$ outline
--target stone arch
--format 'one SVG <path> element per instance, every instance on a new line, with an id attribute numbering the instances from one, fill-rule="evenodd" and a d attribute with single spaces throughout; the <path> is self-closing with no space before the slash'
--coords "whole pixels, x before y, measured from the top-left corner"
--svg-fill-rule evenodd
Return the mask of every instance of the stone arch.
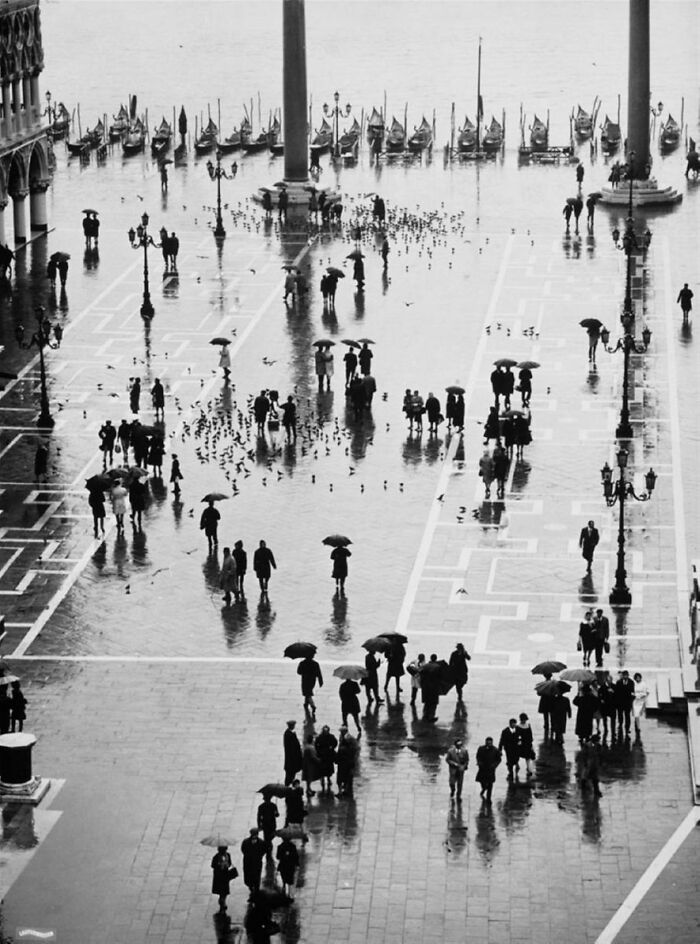
<path id="1" fill-rule="evenodd" d="M 28 189 L 27 172 L 26 164 L 23 155 L 18 151 L 14 151 L 10 157 L 7 169 L 7 190 L 10 196 L 14 197 L 20 194 L 26 195 Z"/>
<path id="2" fill-rule="evenodd" d="M 38 183 L 47 180 L 50 174 L 47 144 L 46 140 L 42 138 L 34 142 L 29 156 L 27 173 L 30 190 Z"/>

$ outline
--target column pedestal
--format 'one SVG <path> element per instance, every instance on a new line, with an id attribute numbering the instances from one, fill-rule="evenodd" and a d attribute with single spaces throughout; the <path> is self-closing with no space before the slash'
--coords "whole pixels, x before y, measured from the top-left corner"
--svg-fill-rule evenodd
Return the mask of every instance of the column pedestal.
<path id="1" fill-rule="evenodd" d="M 13 210 L 14 238 L 15 244 L 24 244 L 27 240 L 27 236 L 25 210 L 25 204 L 26 192 L 24 193 L 10 194 L 13 202 Z"/>
<path id="2" fill-rule="evenodd" d="M 37 805 L 48 790 L 51 781 L 33 776 L 31 752 L 36 740 L 35 735 L 25 732 L 0 735 L 0 803 L 19 803 Z"/>
<path id="3" fill-rule="evenodd" d="M 30 187 L 30 227 L 32 232 L 39 232 L 48 230 L 46 191 L 48 187 L 48 182 L 39 182 Z"/>

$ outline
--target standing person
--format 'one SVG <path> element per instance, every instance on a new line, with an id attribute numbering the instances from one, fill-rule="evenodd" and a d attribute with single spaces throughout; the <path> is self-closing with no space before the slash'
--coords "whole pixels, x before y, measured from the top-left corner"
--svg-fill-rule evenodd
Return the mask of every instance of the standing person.
<path id="1" fill-rule="evenodd" d="M 482 479 L 485 489 L 485 498 L 490 499 L 490 490 L 494 475 L 494 463 L 487 447 L 479 461 L 479 467 L 478 474 Z"/>
<path id="2" fill-rule="evenodd" d="M 448 750 L 445 758 L 448 765 L 449 779 L 450 798 L 454 799 L 456 794 L 457 802 L 461 802 L 464 776 L 469 764 L 469 755 L 467 750 L 463 745 L 461 737 L 457 737 L 452 745 Z"/>
<path id="3" fill-rule="evenodd" d="M 161 192 L 165 194 L 168 190 L 168 175 L 167 166 L 162 160 L 159 164 L 159 169 L 161 188 Z"/>
<path id="4" fill-rule="evenodd" d="M 330 278 L 328 274 L 323 274 L 320 280 L 320 289 L 322 297 L 323 303 L 323 308 L 324 312 L 326 311 L 328 306 L 329 288 L 329 278 Z"/>
<path id="5" fill-rule="evenodd" d="M 508 460 L 512 459 L 513 453 L 513 447 L 515 444 L 516 439 L 515 416 L 511 415 L 503 417 L 502 424 L 503 443 Z"/>
<path id="6" fill-rule="evenodd" d="M 235 558 L 232 555 L 229 547 L 225 547 L 223 551 L 223 555 L 220 573 L 220 586 L 224 593 L 223 598 L 227 607 L 231 605 L 231 593 L 234 593 L 235 601 L 238 602 L 239 598 L 237 587 L 237 570 Z"/>
<path id="7" fill-rule="evenodd" d="M 115 516 L 117 524 L 117 532 L 123 534 L 124 530 L 124 515 L 127 509 L 126 505 L 127 491 L 123 486 L 120 479 L 116 479 L 111 491 L 111 499 L 113 512 Z"/>
<path id="8" fill-rule="evenodd" d="M 0 735 L 6 734 L 10 732 L 11 718 L 12 702 L 7 690 L 7 686 L 3 684 L 0 688 Z"/>
<path id="9" fill-rule="evenodd" d="M 590 194 L 586 201 L 587 217 L 587 228 L 589 233 L 592 233 L 594 228 L 594 220 L 596 199 Z"/>
<path id="10" fill-rule="evenodd" d="M 382 704 L 384 700 L 379 697 L 379 688 L 378 669 L 380 665 L 380 661 L 372 652 L 367 652 L 365 659 L 365 665 L 366 675 L 363 680 L 362 683 L 366 690 L 367 700 L 368 706 L 372 704 L 373 700 L 376 700 L 377 704 Z"/>
<path id="11" fill-rule="evenodd" d="M 428 421 L 430 434 L 437 433 L 441 415 L 439 399 L 435 397 L 433 392 L 431 391 L 426 399 L 425 404 L 426 413 Z"/>
<path id="12" fill-rule="evenodd" d="M 348 716 L 351 716 L 356 725 L 358 738 L 361 737 L 360 712 L 360 704 L 359 699 L 360 687 L 357 682 L 351 679 L 346 679 L 341 684 L 339 688 L 343 725 L 347 726 L 347 722 Z"/>
<path id="13" fill-rule="evenodd" d="M 357 757 L 357 742 L 348 733 L 347 726 L 341 726 L 337 752 L 337 773 L 336 777 L 338 789 L 337 797 L 354 798 L 354 779 Z"/>
<path id="14" fill-rule="evenodd" d="M 159 231 L 159 236 L 161 240 L 160 246 L 164 265 L 164 271 L 166 274 L 169 270 L 169 239 L 167 229 L 163 226 Z"/>
<path id="15" fill-rule="evenodd" d="M 353 349 L 349 348 L 343 358 L 345 365 L 345 384 L 347 389 L 355 377 L 358 364 L 358 358 Z"/>
<path id="16" fill-rule="evenodd" d="M 538 706 L 538 713 L 542 714 L 543 718 L 544 732 L 545 739 L 549 736 L 551 717 L 551 713 L 553 697 L 551 694 L 544 693 L 540 694 Z M 544 677 L 545 682 L 551 681 L 551 673 L 546 673 Z"/>
<path id="17" fill-rule="evenodd" d="M 687 323 L 689 315 L 692 309 L 692 299 L 695 295 L 685 282 L 683 288 L 681 289 L 677 298 L 677 303 L 680 304 L 683 316 L 683 322 Z"/>
<path id="18" fill-rule="evenodd" d="M 162 465 L 165 449 L 163 437 L 158 433 L 154 433 L 149 442 L 148 457 L 148 464 L 152 467 L 153 473 L 153 478 L 162 479 Z"/>
<path id="19" fill-rule="evenodd" d="M 517 726 L 518 746 L 518 756 L 526 761 L 526 767 L 527 771 L 526 775 L 528 779 L 532 777 L 534 772 L 533 767 L 533 763 L 535 759 L 535 755 L 533 747 L 533 732 L 528 717 L 526 713 L 520 713 Z"/>
<path id="20" fill-rule="evenodd" d="M 260 887 L 263 862 L 266 854 L 266 844 L 259 836 L 259 831 L 257 827 L 252 827 L 249 832 L 249 836 L 241 843 L 241 851 L 243 858 L 243 879 L 250 892 L 249 902 Z"/>
<path id="21" fill-rule="evenodd" d="M 285 799 L 286 813 L 285 825 L 295 824 L 302 826 L 307 813 L 304 804 L 304 798 L 303 789 L 299 780 L 294 779 L 289 789 Z"/>
<path id="22" fill-rule="evenodd" d="M 279 872 L 283 887 L 283 891 L 291 903 L 294 899 L 291 894 L 292 890 L 295 885 L 295 878 L 299 863 L 299 854 L 297 849 L 291 839 L 286 838 L 279 845 L 276 852 L 276 857 L 278 861 L 277 870 Z"/>
<path id="23" fill-rule="evenodd" d="M 168 241 L 168 260 L 170 264 L 170 269 L 171 273 L 177 274 L 177 258 L 179 251 L 179 240 L 174 231 L 172 231 Z"/>
<path id="24" fill-rule="evenodd" d="M 318 347 L 314 355 L 315 367 L 315 371 L 318 382 L 318 392 L 321 393 L 324 391 L 324 381 L 326 377 L 326 362 L 323 349 L 324 348 Z"/>
<path id="25" fill-rule="evenodd" d="M 586 329 L 588 340 L 588 359 L 595 369 L 596 362 L 596 358 L 595 358 L 597 346 L 600 339 L 601 326 L 597 321 L 589 325 Z"/>
<path id="26" fill-rule="evenodd" d="M 278 218 L 280 222 L 287 222 L 287 214 L 289 198 L 286 188 L 281 188 L 278 197 Z"/>
<path id="27" fill-rule="evenodd" d="M 287 786 L 291 785 L 295 779 L 297 773 L 301 771 L 302 767 L 302 752 L 298 737 L 295 731 L 296 721 L 292 719 L 287 721 L 287 726 L 283 736 L 285 784 Z"/>
<path id="28" fill-rule="evenodd" d="M 447 429 L 450 430 L 452 426 L 456 401 L 456 394 L 449 392 L 446 399 L 445 412 L 445 417 L 447 424 Z"/>
<path id="29" fill-rule="evenodd" d="M 276 569 L 276 562 L 273 553 L 267 546 L 265 540 L 260 540 L 259 546 L 255 551 L 253 557 L 253 569 L 258 579 L 261 592 L 262 595 L 267 596 L 268 585 L 271 574 L 271 569 Z"/>
<path id="30" fill-rule="evenodd" d="M 257 432 L 259 436 L 264 433 L 264 428 L 268 413 L 270 412 L 270 402 L 266 394 L 265 390 L 261 390 L 259 395 L 255 399 L 253 405 L 253 411 L 257 427 Z"/>
<path id="31" fill-rule="evenodd" d="M 415 421 L 417 431 L 422 431 L 422 416 L 425 411 L 423 399 L 418 390 L 414 390 L 411 399 L 411 412 L 412 420 Z"/>
<path id="32" fill-rule="evenodd" d="M 471 657 L 461 642 L 458 642 L 450 656 L 449 661 L 449 668 L 457 693 L 457 701 L 463 702 L 463 689 L 468 680 L 469 673 L 467 662 L 470 661 Z"/>
<path id="33" fill-rule="evenodd" d="M 333 549 L 330 555 L 330 557 L 333 562 L 332 576 L 335 580 L 336 593 L 342 596 L 344 595 L 345 580 L 348 574 L 348 566 L 347 559 L 352 555 L 347 547 L 340 546 Z"/>
<path id="34" fill-rule="evenodd" d="M 484 424 L 484 444 L 487 446 L 490 440 L 494 440 L 498 442 L 500 438 L 500 423 L 497 407 L 490 407 L 488 415 Z"/>
<path id="35" fill-rule="evenodd" d="M 171 460 L 170 482 L 173 486 L 173 492 L 176 497 L 180 496 L 181 491 L 179 483 L 183 479 L 177 454 L 172 453 Z"/>
<path id="36" fill-rule="evenodd" d="M 465 412 L 465 403 L 463 394 L 459 393 L 456 397 L 453 412 L 453 424 L 455 429 L 459 432 L 463 432 Z"/>
<path id="37" fill-rule="evenodd" d="M 19 680 L 12 683 L 11 688 L 11 733 L 17 731 L 22 732 L 24 721 L 26 718 L 26 710 L 27 700 L 22 691 L 20 682 Z M 637 724 L 637 718 L 635 714 L 635 724 Z"/>
<path id="38" fill-rule="evenodd" d="M 287 440 L 296 442 L 297 434 L 296 424 L 297 420 L 297 408 L 292 395 L 289 395 L 286 402 L 280 405 L 282 413 L 282 424 L 285 430 Z"/>
<path id="39" fill-rule="evenodd" d="M 45 483 L 47 480 L 48 454 L 48 445 L 44 442 L 40 440 L 35 451 L 34 464 L 34 473 L 35 481 L 39 483 Z"/>
<path id="40" fill-rule="evenodd" d="M 402 410 L 409 421 L 409 431 L 413 430 L 412 394 L 409 388 L 406 388 L 403 398 L 402 405 Z"/>
<path id="41" fill-rule="evenodd" d="M 262 202 L 262 206 L 265 212 L 265 220 L 270 220 L 273 208 L 271 192 L 266 189 L 263 191 Z"/>
<path id="42" fill-rule="evenodd" d="M 532 441 L 532 437 L 530 427 L 529 417 L 521 415 L 516 415 L 512 421 L 516 451 L 516 459 L 523 459 L 523 454 L 524 446 L 529 445 Z"/>
<path id="43" fill-rule="evenodd" d="M 262 833 L 268 857 L 272 852 L 272 844 L 275 837 L 277 826 L 277 819 L 279 816 L 279 811 L 277 806 L 268 795 L 264 795 L 263 800 L 257 810 L 257 824 L 258 828 Z"/>
<path id="44" fill-rule="evenodd" d="M 521 394 L 522 407 L 525 408 L 529 407 L 532 391 L 532 371 L 528 368 L 522 368 L 519 372 L 518 378 L 519 382 L 518 386 Z"/>
<path id="45" fill-rule="evenodd" d="M 500 405 L 500 396 L 504 393 L 503 386 L 503 374 L 500 368 L 497 365 L 491 373 L 490 378 L 494 400 L 494 406 L 497 413 L 498 413 Z"/>
<path id="46" fill-rule="evenodd" d="M 476 754 L 476 761 L 478 769 L 476 779 L 481 784 L 481 791 L 480 796 L 484 799 L 486 803 L 491 803 L 492 790 L 495 779 L 495 772 L 502 759 L 500 751 L 494 746 L 493 738 L 487 737 L 484 744 L 479 747 Z"/>
<path id="47" fill-rule="evenodd" d="M 237 871 L 232 865 L 231 857 L 227 850 L 227 846 L 219 846 L 216 853 L 211 861 L 211 869 L 213 870 L 212 881 L 212 893 L 218 896 L 219 902 L 219 911 L 222 913 L 227 911 L 226 899 L 230 893 L 230 881 L 238 875 Z"/>
<path id="48" fill-rule="evenodd" d="M 122 452 L 122 456 L 124 464 L 127 464 L 128 460 L 128 451 L 131 440 L 131 425 L 126 419 L 122 419 L 118 428 L 117 433 Z"/>
<path id="49" fill-rule="evenodd" d="M 151 390 L 152 405 L 155 413 L 156 422 L 159 419 L 164 419 L 165 392 L 162 383 L 157 377 Z"/>
<path id="50" fill-rule="evenodd" d="M 223 371 L 225 384 L 229 380 L 231 372 L 231 357 L 228 349 L 228 345 L 222 345 L 221 348 L 219 358 L 219 366 Z"/>
<path id="51" fill-rule="evenodd" d="M 297 669 L 297 673 L 301 678 L 301 691 L 304 698 L 304 707 L 305 713 L 315 720 L 316 716 L 316 708 L 313 695 L 316 684 L 318 682 L 319 687 L 323 687 L 323 679 L 319 663 L 310 655 L 301 660 Z"/>
<path id="52" fill-rule="evenodd" d="M 236 600 L 245 600 L 244 585 L 244 580 L 247 569 L 247 553 L 243 547 L 243 541 L 237 540 L 234 545 L 232 556 L 235 561 L 236 567 L 235 588 L 236 596 Z"/>
<path id="53" fill-rule="evenodd" d="M 58 261 L 58 265 L 57 265 L 61 288 L 65 288 L 69 266 L 68 264 L 68 260 L 64 254 Z"/>
<path id="54" fill-rule="evenodd" d="M 135 377 L 132 381 L 129 392 L 130 406 L 132 414 L 138 414 L 140 409 L 141 382 L 139 377 Z"/>
<path id="55" fill-rule="evenodd" d="M 114 447 L 117 436 L 117 431 L 108 418 L 97 433 L 100 440 L 100 449 L 103 453 L 103 468 L 107 468 L 107 465 L 112 466 L 114 459 Z"/>
<path id="56" fill-rule="evenodd" d="M 593 520 L 589 520 L 587 526 L 581 529 L 579 540 L 579 546 L 582 552 L 582 557 L 587 561 L 587 572 L 591 571 L 595 549 L 599 541 L 599 533 Z"/>
<path id="57" fill-rule="evenodd" d="M 519 768 L 519 735 L 517 727 L 517 722 L 515 718 L 510 718 L 508 726 L 502 729 L 498 745 L 498 749 L 505 754 L 508 771 L 507 779 L 512 781 L 514 776 L 517 775 Z"/>
<path id="58" fill-rule="evenodd" d="M 506 365 L 501 379 L 502 391 L 504 398 L 504 405 L 506 410 L 511 409 L 511 399 L 515 386 L 515 377 L 509 365 Z"/>
<path id="59" fill-rule="evenodd" d="M 578 234 L 579 232 L 579 221 L 581 213 L 583 209 L 583 202 L 581 198 L 577 195 L 573 204 L 573 211 L 575 222 L 575 233 Z"/>
<path id="60" fill-rule="evenodd" d="M 358 292 L 363 291 L 364 286 L 365 274 L 363 258 L 361 255 L 357 255 L 354 259 L 353 264 L 353 278 L 356 283 Z"/>
<path id="61" fill-rule="evenodd" d="M 58 267 L 57 260 L 52 256 L 47 263 L 47 276 L 49 280 L 51 288 L 55 289 L 56 280 Z"/>
<path id="62" fill-rule="evenodd" d="M 360 350 L 358 357 L 358 361 L 360 369 L 362 375 L 365 376 L 371 373 L 371 369 L 373 356 L 373 353 L 366 342 L 365 342 Z"/>
<path id="63" fill-rule="evenodd" d="M 423 667 L 425 666 L 426 662 L 424 653 L 419 653 L 416 659 L 408 665 L 407 670 L 411 680 L 411 695 L 410 702 L 411 706 L 415 706 L 418 692 L 421 688 L 420 675 Z"/>
<path id="64" fill-rule="evenodd" d="M 643 681 L 642 674 L 638 672 L 633 675 L 634 689 L 634 700 L 632 706 L 632 711 L 634 719 L 635 733 L 638 738 L 641 733 L 641 718 L 645 716 L 646 703 L 649 693 L 649 689 Z M 18 684 L 20 683 L 13 683 L 13 687 Z"/>
<path id="65" fill-rule="evenodd" d="M 603 615 L 603 609 L 598 609 L 592 623 L 594 634 L 594 644 L 596 660 L 596 667 L 600 669 L 603 665 L 603 656 L 604 652 L 609 652 L 610 645 L 609 640 L 610 631 L 608 618 Z"/>
<path id="66" fill-rule="evenodd" d="M 404 665 L 406 655 L 406 651 L 402 642 L 397 640 L 392 640 L 391 648 L 387 652 L 386 657 L 387 667 L 384 691 L 387 693 L 390 681 L 393 677 L 396 682 L 396 693 L 397 697 L 402 690 L 400 686 L 400 678 L 405 674 Z"/>
<path id="67" fill-rule="evenodd" d="M 553 740 L 559 744 L 563 744 L 567 721 L 572 715 L 570 700 L 563 692 L 559 692 L 552 698 L 550 711 L 551 717 L 551 725 Z"/>
<path id="68" fill-rule="evenodd" d="M 138 420 L 134 420 L 131 425 L 131 441 L 134 463 L 138 466 L 142 468 L 146 466 L 149 446 L 149 439 L 144 427 L 140 424 Z"/>
<path id="69" fill-rule="evenodd" d="M 139 477 L 135 477 L 130 483 L 128 491 L 129 501 L 131 509 L 131 513 L 130 517 L 134 530 L 138 531 L 142 531 L 142 514 L 146 506 L 146 495 L 147 491 L 146 486 Z"/>
<path id="70" fill-rule="evenodd" d="M 320 733 L 316 738 L 314 744 L 320 763 L 321 794 L 322 793 L 331 791 L 331 781 L 335 770 L 336 750 L 338 743 L 337 738 L 331 733 L 328 725 L 324 725 Z"/>
<path id="71" fill-rule="evenodd" d="M 630 678 L 628 670 L 622 670 L 618 679 L 614 685 L 617 722 L 618 729 L 621 735 L 624 721 L 625 734 L 629 736 L 631 723 L 631 713 L 635 697 L 635 682 Z"/>
<path id="72" fill-rule="evenodd" d="M 570 230 L 570 220 L 572 215 L 573 209 L 570 203 L 567 202 L 564 206 L 562 213 L 565 219 L 566 230 L 566 234 L 569 234 Z"/>
<path id="73" fill-rule="evenodd" d="M 335 311 L 335 298 L 339 279 L 337 275 L 333 273 L 328 273 L 326 283 L 328 295 L 328 306 L 331 311 Z"/>
<path id="74" fill-rule="evenodd" d="M 577 649 L 583 653 L 583 667 L 589 667 L 591 655 L 595 648 L 596 631 L 593 622 L 593 611 L 590 609 L 585 612 L 584 619 L 580 622 L 579 629 L 579 637 L 577 643 Z"/>
<path id="75" fill-rule="evenodd" d="M 207 506 L 203 511 L 200 520 L 200 530 L 204 531 L 208 541 L 208 547 L 210 552 L 218 546 L 218 523 L 221 517 L 219 511 L 215 508 L 214 501 L 210 499 Z"/>
<path id="76" fill-rule="evenodd" d="M 424 707 L 424 720 L 428 722 L 434 723 L 438 720 L 436 713 L 438 707 L 441 690 L 441 684 L 439 676 L 437 672 L 428 670 L 431 664 L 437 661 L 437 655 L 433 653 L 430 657 L 429 661 L 421 671 L 420 677 L 422 698 Z"/>
<path id="77" fill-rule="evenodd" d="M 96 485 L 88 489 L 89 493 L 88 502 L 91 509 L 93 517 L 94 537 L 98 538 L 98 528 L 101 532 L 103 537 L 105 533 L 104 525 L 105 513 L 105 500 L 102 488 Z"/>
<path id="78" fill-rule="evenodd" d="M 505 487 L 510 465 L 509 459 L 504 448 L 497 442 L 493 452 L 493 464 L 494 474 L 497 484 L 497 498 L 503 499 L 505 494 Z"/>
<path id="79" fill-rule="evenodd" d="M 581 185 L 583 181 L 584 177 L 584 169 L 583 164 L 579 163 L 576 168 L 576 179 L 579 186 L 579 190 L 581 189 Z"/>
<path id="80" fill-rule="evenodd" d="M 613 736 L 615 731 L 616 701 L 615 690 L 610 673 L 606 671 L 602 674 L 603 676 L 598 685 L 598 691 L 599 707 L 596 716 L 596 720 L 597 734 L 599 731 L 601 719 L 603 724 L 603 737 L 607 738 L 609 724 Z"/>
<path id="81" fill-rule="evenodd" d="M 598 699 L 591 689 L 590 685 L 582 684 L 579 693 L 574 697 L 573 702 L 577 707 L 577 712 L 575 728 L 575 732 L 577 736 L 582 743 L 588 739 L 593 732 L 593 723 L 595 714 L 598 709 Z"/>

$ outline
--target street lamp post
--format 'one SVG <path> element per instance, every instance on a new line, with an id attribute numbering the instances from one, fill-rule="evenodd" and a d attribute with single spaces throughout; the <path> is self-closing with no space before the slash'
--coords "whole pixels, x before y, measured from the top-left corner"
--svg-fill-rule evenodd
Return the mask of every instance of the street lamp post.
<path id="1" fill-rule="evenodd" d="M 53 125 L 52 124 L 52 110 L 51 106 L 52 96 L 51 92 L 47 89 L 45 96 L 47 103 L 47 114 L 49 126 Z"/>
<path id="2" fill-rule="evenodd" d="M 223 225 L 221 211 L 221 195 L 220 182 L 222 177 L 226 179 L 234 179 L 237 169 L 236 162 L 232 166 L 232 173 L 228 174 L 221 166 L 222 151 L 218 147 L 215 154 L 216 162 L 216 167 L 211 160 L 207 162 L 206 166 L 211 180 L 216 180 L 217 188 L 217 199 L 216 226 L 214 232 L 215 239 L 222 240 L 226 237 L 226 232 Z"/>
<path id="3" fill-rule="evenodd" d="M 41 392 L 41 411 L 36 425 L 41 428 L 52 428 L 55 422 L 50 413 L 45 371 L 44 348 L 56 349 L 60 347 L 63 335 L 63 330 L 60 324 L 52 323 L 45 315 L 45 308 L 39 305 L 35 310 L 37 325 L 36 329 L 29 340 L 25 340 L 25 329 L 23 324 L 18 324 L 16 328 L 16 339 L 19 346 L 27 351 L 33 346 L 38 347 L 39 357 Z"/>
<path id="4" fill-rule="evenodd" d="M 141 219 L 141 223 L 135 228 L 131 227 L 128 232 L 129 241 L 133 249 L 137 250 L 143 248 L 144 254 L 143 281 L 143 297 L 140 312 L 144 318 L 152 318 L 155 313 L 150 296 L 149 284 L 148 251 L 148 246 L 160 247 L 148 233 L 147 229 L 150 217 L 144 212 Z"/>
<path id="5" fill-rule="evenodd" d="M 625 294 L 621 319 L 623 323 L 626 318 L 634 318 L 634 309 L 632 301 L 631 276 L 632 259 L 634 252 L 640 249 L 644 252 L 648 249 L 652 236 L 648 228 L 645 233 L 638 237 L 634 229 L 633 202 L 633 180 L 634 152 L 630 152 L 628 161 L 629 173 L 629 191 L 628 212 L 624 234 L 620 240 L 620 232 L 616 227 L 612 233 L 613 240 L 616 247 L 624 251 L 626 256 L 626 271 Z"/>
<path id="6" fill-rule="evenodd" d="M 333 136 L 333 158 L 340 158 L 340 149 L 339 118 L 342 110 L 339 105 L 340 95 L 338 91 L 335 91 L 333 96 L 335 105 L 331 108 L 324 102 L 323 109 L 324 115 L 328 116 L 330 114 L 334 115 Z M 352 106 L 347 102 L 344 113 L 346 117 L 351 114 Z"/>
<path id="7" fill-rule="evenodd" d="M 619 502 L 619 521 L 617 546 L 617 565 L 615 575 L 615 584 L 609 596 L 609 604 L 619 606 L 631 606 L 632 596 L 626 582 L 624 516 L 625 500 L 629 498 L 642 502 L 650 500 L 654 489 L 657 476 L 651 467 L 645 475 L 646 492 L 640 495 L 636 494 L 632 483 L 624 478 L 629 452 L 623 447 L 617 452 L 617 461 L 619 469 L 619 479 L 613 482 L 612 477 L 613 471 L 606 461 L 601 471 L 601 477 L 606 505 L 612 507 Z"/>
<path id="8" fill-rule="evenodd" d="M 608 328 L 603 328 L 600 333 L 601 340 L 605 349 L 609 353 L 623 352 L 623 391 L 622 404 L 619 423 L 616 430 L 616 438 L 621 439 L 630 439 L 634 436 L 629 417 L 629 398 L 628 394 L 629 376 L 629 359 L 631 353 L 641 354 L 647 350 L 651 340 L 652 332 L 647 326 L 643 329 L 641 342 L 635 339 L 632 333 L 633 323 L 633 316 L 622 317 L 625 330 L 623 337 L 618 339 L 614 347 L 609 346 L 610 334 Z"/>

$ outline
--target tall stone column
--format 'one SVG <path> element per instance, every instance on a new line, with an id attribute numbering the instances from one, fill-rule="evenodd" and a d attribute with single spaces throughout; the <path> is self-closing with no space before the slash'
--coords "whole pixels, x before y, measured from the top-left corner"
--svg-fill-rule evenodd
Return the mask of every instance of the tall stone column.
<path id="1" fill-rule="evenodd" d="M 304 0 L 283 0 L 283 95 L 284 181 L 298 188 L 308 181 L 308 170 L 309 162 L 307 125 L 308 121 Z"/>
<path id="2" fill-rule="evenodd" d="M 649 151 L 650 97 L 650 33 L 649 0 L 629 0 L 629 53 L 628 76 L 628 119 L 627 150 L 628 156 L 634 151 L 633 174 L 635 179 L 644 180 L 648 179 Z"/>
<path id="3" fill-rule="evenodd" d="M 0 198 L 0 244 L 7 245 L 5 222 L 5 211 L 8 201 L 5 199 Z"/>
<path id="4" fill-rule="evenodd" d="M 9 82 L 3 82 L 2 87 L 3 117 L 3 137 L 7 138 L 11 138 L 13 133 L 11 87 Z"/>
<path id="5" fill-rule="evenodd" d="M 22 128 L 21 97 L 21 87 L 19 78 L 15 77 L 12 82 L 12 95 L 13 117 L 13 130 L 16 134 L 21 132 Z"/>
<path id="6" fill-rule="evenodd" d="M 20 190 L 10 194 L 13 204 L 14 240 L 16 244 L 21 244 L 26 243 L 27 239 L 26 219 L 25 208 L 25 201 L 28 190 Z"/>
<path id="7" fill-rule="evenodd" d="M 47 205 L 46 194 L 50 181 L 48 180 L 37 180 L 30 183 L 30 227 L 33 232 L 45 231 L 48 229 L 47 216 Z"/>

